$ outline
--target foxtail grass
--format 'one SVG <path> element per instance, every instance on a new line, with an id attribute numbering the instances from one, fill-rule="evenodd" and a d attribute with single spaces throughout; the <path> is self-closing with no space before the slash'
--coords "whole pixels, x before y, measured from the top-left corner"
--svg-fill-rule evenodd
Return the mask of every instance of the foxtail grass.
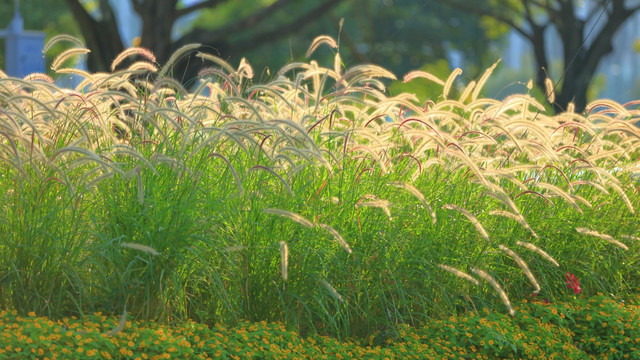
<path id="1" fill-rule="evenodd" d="M 63 89 L 39 73 L 18 80 L 0 72 L 0 202 L 0 224 L 0 304 L 25 315 L 32 311 L 55 318 L 101 312 L 131 319 L 173 323 L 191 319 L 208 324 L 279 320 L 299 330 L 343 337 L 370 336 L 381 329 L 392 332 L 401 324 L 420 325 L 431 319 L 475 311 L 479 306 L 514 314 L 507 292 L 515 300 L 536 292 L 553 302 L 603 292 L 625 299 L 640 288 L 636 266 L 639 255 L 638 229 L 640 132 L 634 127 L 639 111 L 608 100 L 594 100 L 585 113 L 548 114 L 542 97 L 518 93 L 503 99 L 482 98 L 482 90 L 498 63 L 476 77 L 457 68 L 445 79 L 417 70 L 400 77 L 375 64 L 348 66 L 332 37 L 318 37 L 309 49 L 310 56 L 322 45 L 335 52 L 326 66 L 319 61 L 288 63 L 268 82 L 260 84 L 248 59 L 233 63 L 203 52 L 195 54 L 206 66 L 191 89 L 170 76 L 175 63 L 201 47 L 187 44 L 162 65 L 141 49 L 128 49 L 113 61 L 116 69 L 135 56 L 141 60 L 113 73 L 93 73 L 64 67 L 84 51 L 80 42 L 61 35 L 48 43 L 72 46 L 54 61 L 59 75 L 75 73 L 83 78 L 75 90 Z M 425 100 L 410 92 L 389 96 L 387 81 L 405 81 L 407 86 L 420 77 L 441 86 L 443 92 Z M 567 292 L 564 276 L 568 272 L 580 278 L 581 294 Z M 498 297 L 486 293 L 479 279 L 486 281 Z"/>

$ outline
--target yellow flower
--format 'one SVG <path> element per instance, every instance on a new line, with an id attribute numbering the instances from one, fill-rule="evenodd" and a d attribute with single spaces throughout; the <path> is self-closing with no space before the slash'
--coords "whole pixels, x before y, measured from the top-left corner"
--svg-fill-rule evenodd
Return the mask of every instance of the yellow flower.
<path id="1" fill-rule="evenodd" d="M 29 312 L 28 315 L 28 316 L 32 317 L 36 317 L 36 313 L 32 311 L 33 312 Z"/>

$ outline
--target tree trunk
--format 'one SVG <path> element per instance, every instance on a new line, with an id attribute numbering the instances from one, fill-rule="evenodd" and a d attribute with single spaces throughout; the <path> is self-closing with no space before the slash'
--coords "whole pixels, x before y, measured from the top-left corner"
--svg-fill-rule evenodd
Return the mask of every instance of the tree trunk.
<path id="1" fill-rule="evenodd" d="M 142 25 L 141 46 L 151 50 L 160 64 L 164 64 L 168 60 L 172 53 L 171 35 L 173 26 L 176 20 L 175 15 L 175 8 L 177 1 L 173 0 L 154 0 L 156 1 L 147 2 L 143 4 L 145 10 L 140 13 Z"/>
<path id="2" fill-rule="evenodd" d="M 635 13 L 638 9 L 625 9 L 623 0 L 612 0 L 613 5 L 608 14 L 605 24 L 588 47 L 584 43 L 585 23 L 573 16 L 571 21 L 567 21 L 568 14 L 558 17 L 554 24 L 560 33 L 563 45 L 565 72 L 562 79 L 562 86 L 556 97 L 553 107 L 556 113 L 565 111 L 571 101 L 575 106 L 575 112 L 583 112 L 587 104 L 587 93 L 591 82 L 602 59 L 613 51 L 613 37 L 622 25 Z"/>
<path id="3" fill-rule="evenodd" d="M 548 76 L 548 66 L 546 48 L 546 44 L 544 35 L 546 27 L 535 24 L 531 24 L 532 29 L 532 33 L 530 38 L 533 48 L 536 65 L 536 85 L 545 92 L 545 82 Z"/>
<path id="4" fill-rule="evenodd" d="M 112 10 L 105 0 L 100 0 L 102 14 L 102 18 L 99 20 L 94 19 L 84 8 L 78 0 L 66 0 L 78 24 L 85 39 L 87 48 L 92 51 L 88 54 L 87 65 L 90 72 L 106 72 L 110 71 L 111 63 L 115 57 L 125 49 L 121 40 L 117 24 Z"/>
<path id="5" fill-rule="evenodd" d="M 564 53 L 564 63 L 565 71 L 560 79 L 553 79 L 562 83 L 562 87 L 557 91 L 553 107 L 556 113 L 566 111 L 569 103 L 574 103 L 576 112 L 581 112 L 586 108 L 588 88 L 602 59 L 613 51 L 612 43 L 615 33 L 633 14 L 640 10 L 640 6 L 636 4 L 632 7 L 625 7 L 625 0 L 612 0 L 598 2 L 599 10 L 590 14 L 598 23 L 601 15 L 606 21 L 587 48 L 585 44 L 585 20 L 578 18 L 573 0 L 568 0 L 549 2 L 545 1 L 521 0 L 525 13 L 524 15 L 518 13 L 518 9 L 510 0 L 498 1 L 495 5 L 476 1 L 468 1 L 440 0 L 443 2 L 469 12 L 491 17 L 509 26 L 529 40 L 533 47 L 536 66 L 536 85 L 545 92 L 545 81 L 547 77 L 548 63 L 543 32 L 548 25 L 554 25 L 560 34 Z M 540 16 L 534 16 L 533 8 L 546 12 L 548 19 L 542 24 L 538 23 Z M 524 22 L 530 27 L 531 31 L 519 24 L 518 17 L 523 17 Z"/>

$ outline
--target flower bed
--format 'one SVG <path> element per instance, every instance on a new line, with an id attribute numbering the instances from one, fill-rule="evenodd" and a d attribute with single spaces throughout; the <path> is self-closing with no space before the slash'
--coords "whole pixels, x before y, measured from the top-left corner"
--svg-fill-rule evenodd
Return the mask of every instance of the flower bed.
<path id="1" fill-rule="evenodd" d="M 543 301 L 524 301 L 514 306 L 517 313 L 514 317 L 486 310 L 457 317 L 431 321 L 420 327 L 399 326 L 394 334 L 379 332 L 366 339 L 339 341 L 328 336 L 312 335 L 302 337 L 282 324 L 261 322 L 257 323 L 242 322 L 230 327 L 218 325 L 210 328 L 190 321 L 179 326 L 167 326 L 148 322 L 126 321 L 121 327 L 117 318 L 99 314 L 89 315 L 81 319 L 71 318 L 55 321 L 32 314 L 26 317 L 20 317 L 9 311 L 0 311 L 0 357 L 21 359 L 34 358 L 95 358 L 118 359 L 209 358 L 224 357 L 234 359 L 321 359 L 325 358 L 400 359 L 443 359 L 447 358 L 492 359 L 501 358 L 548 359 L 619 359 L 640 357 L 640 307 L 637 302 L 629 303 L 600 295 L 590 298 L 555 304 Z"/>

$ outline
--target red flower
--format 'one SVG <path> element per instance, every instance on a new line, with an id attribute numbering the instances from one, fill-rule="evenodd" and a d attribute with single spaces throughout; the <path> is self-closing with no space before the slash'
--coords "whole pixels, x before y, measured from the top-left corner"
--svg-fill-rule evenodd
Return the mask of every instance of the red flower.
<path id="1" fill-rule="evenodd" d="M 567 288 L 568 287 L 571 291 L 572 289 L 575 294 L 579 294 L 581 291 L 581 289 L 578 278 L 573 274 L 567 272 L 566 276 L 565 274 Z"/>

